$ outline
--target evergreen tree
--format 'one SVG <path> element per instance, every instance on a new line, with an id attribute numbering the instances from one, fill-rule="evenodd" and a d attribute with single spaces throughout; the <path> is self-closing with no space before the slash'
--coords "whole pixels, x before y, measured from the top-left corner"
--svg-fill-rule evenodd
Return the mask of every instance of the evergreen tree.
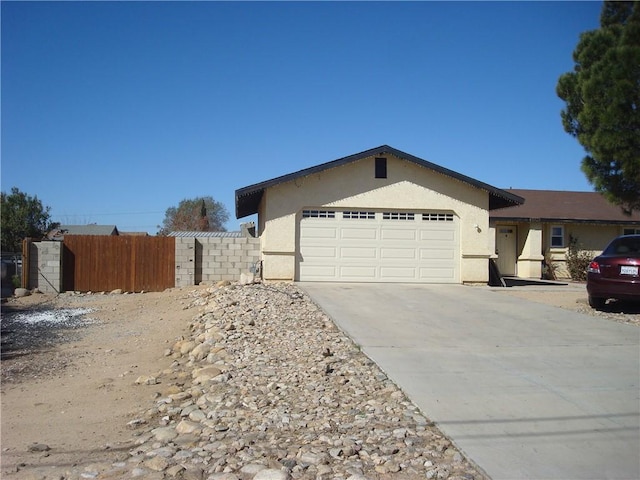
<path id="1" fill-rule="evenodd" d="M 587 153 L 582 162 L 582 169 L 590 183 L 610 201 L 621 206 L 627 214 L 640 209 L 640 1 L 612 2 L 606 1 L 602 9 L 599 29 L 583 33 L 573 54 L 575 66 L 573 71 L 563 74 L 559 79 L 556 89 L 558 96 L 567 103 L 561 114 L 564 129 L 578 140 Z"/>

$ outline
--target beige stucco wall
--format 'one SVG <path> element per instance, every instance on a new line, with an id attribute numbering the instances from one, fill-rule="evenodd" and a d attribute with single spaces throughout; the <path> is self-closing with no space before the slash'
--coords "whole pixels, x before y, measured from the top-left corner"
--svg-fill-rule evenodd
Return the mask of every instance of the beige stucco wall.
<path id="1" fill-rule="evenodd" d="M 541 278 L 542 274 L 542 262 L 544 258 L 542 252 L 543 229 L 541 222 L 534 222 L 530 224 L 519 224 L 518 229 L 519 239 L 517 265 L 517 275 L 524 278 Z"/>
<path id="2" fill-rule="evenodd" d="M 312 207 L 353 208 L 409 210 L 453 211 L 459 218 L 461 255 L 460 272 L 462 282 L 486 282 L 488 278 L 487 260 L 491 254 L 492 239 L 489 233 L 488 193 L 464 183 L 395 157 L 387 155 L 387 179 L 374 179 L 374 156 L 272 187 L 265 191 L 259 210 L 259 224 L 263 262 L 263 275 L 266 280 L 296 280 L 296 252 L 299 220 L 302 209 Z"/>
<path id="3" fill-rule="evenodd" d="M 529 223 L 517 222 L 500 221 L 491 223 L 492 251 L 495 251 L 495 235 L 496 225 L 517 225 L 517 276 L 524 278 L 540 278 L 542 274 L 542 264 L 544 252 L 549 252 L 556 268 L 555 272 L 557 277 L 561 279 L 568 279 L 569 275 L 566 266 L 566 255 L 570 236 L 576 237 L 582 249 L 588 251 L 593 256 L 598 255 L 612 239 L 623 234 L 624 226 L 618 225 L 607 225 L 580 223 L 545 223 L 535 222 Z M 551 247 L 551 236 L 552 226 L 564 226 L 564 233 L 565 247 Z"/>
<path id="4" fill-rule="evenodd" d="M 577 239 L 581 250 L 586 250 L 594 257 L 600 253 L 613 238 L 623 234 L 624 226 L 618 225 L 574 224 L 549 223 L 544 225 L 545 231 L 543 240 L 544 244 L 544 251 L 549 250 L 553 259 L 556 264 L 556 275 L 560 278 L 568 279 L 569 275 L 566 265 L 566 257 L 570 235 Z M 551 241 L 551 226 L 564 225 L 564 232 L 565 246 L 561 248 L 556 247 L 554 248 L 550 247 Z"/>

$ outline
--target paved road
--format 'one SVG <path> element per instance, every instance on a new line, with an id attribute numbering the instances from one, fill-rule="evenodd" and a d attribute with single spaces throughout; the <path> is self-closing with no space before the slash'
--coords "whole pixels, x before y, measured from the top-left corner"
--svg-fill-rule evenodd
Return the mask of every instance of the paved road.
<path id="1" fill-rule="evenodd" d="M 640 328 L 511 297 L 499 289 L 450 285 L 299 283 L 300 287 L 401 387 L 414 402 L 459 448 L 494 480 L 537 479 L 640 479 Z"/>

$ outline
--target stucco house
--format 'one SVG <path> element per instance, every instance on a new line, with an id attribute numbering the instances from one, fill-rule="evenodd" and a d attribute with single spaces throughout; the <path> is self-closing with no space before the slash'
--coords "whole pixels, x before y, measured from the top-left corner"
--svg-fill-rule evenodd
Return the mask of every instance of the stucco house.
<path id="1" fill-rule="evenodd" d="M 495 235 L 495 246 L 496 262 L 502 275 L 530 278 L 540 278 L 542 273 L 542 265 L 544 254 L 548 252 L 558 268 L 556 273 L 560 278 L 569 276 L 565 266 L 567 249 L 571 238 L 575 239 L 582 250 L 590 251 L 594 256 L 601 252 L 611 239 L 624 234 L 640 233 L 640 213 L 626 215 L 621 208 L 610 203 L 598 192 L 584 192 L 508 189 L 506 191 L 525 200 L 522 204 L 490 212 L 490 226 Z"/>
<path id="2" fill-rule="evenodd" d="M 264 280 L 281 280 L 343 282 L 482 283 L 488 282 L 488 259 L 494 255 L 495 232 L 489 228 L 490 211 L 522 204 L 524 200 L 515 193 L 500 189 L 383 144 L 379 147 L 235 190 L 236 218 L 257 214 L 262 261 L 262 272 Z"/>

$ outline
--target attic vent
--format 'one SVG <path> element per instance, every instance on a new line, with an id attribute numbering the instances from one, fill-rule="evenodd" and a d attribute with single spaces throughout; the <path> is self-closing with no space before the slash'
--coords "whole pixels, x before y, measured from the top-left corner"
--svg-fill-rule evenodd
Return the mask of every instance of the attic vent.
<path id="1" fill-rule="evenodd" d="M 303 218 L 335 218 L 335 211 L 319 210 L 303 210 L 302 215 Z"/>
<path id="2" fill-rule="evenodd" d="M 343 211 L 342 215 L 344 219 L 375 219 L 375 212 L 349 211 Z"/>
<path id="3" fill-rule="evenodd" d="M 375 178 L 387 178 L 387 160 L 386 158 L 378 157 L 379 158 L 375 158 Z"/>
<path id="4" fill-rule="evenodd" d="M 454 218 L 453 219 L 453 214 L 437 213 L 423 213 L 422 216 L 422 220 L 425 221 L 429 221 L 452 222 Z"/>
<path id="5" fill-rule="evenodd" d="M 383 212 L 383 219 L 386 220 L 406 220 L 413 221 L 415 216 L 415 214 L 413 213 L 399 212 Z"/>

